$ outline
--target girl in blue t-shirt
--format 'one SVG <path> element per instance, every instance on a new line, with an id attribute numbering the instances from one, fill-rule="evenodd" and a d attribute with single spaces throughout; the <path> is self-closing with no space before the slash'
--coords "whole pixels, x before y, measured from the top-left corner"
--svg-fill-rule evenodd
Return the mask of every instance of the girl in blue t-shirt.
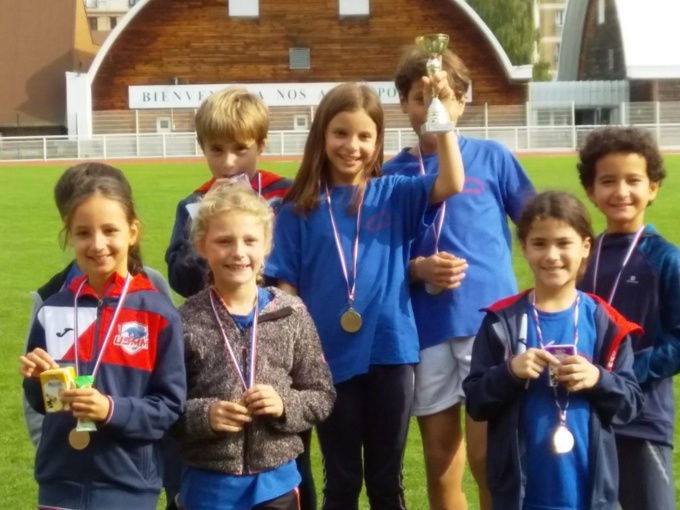
<path id="1" fill-rule="evenodd" d="M 187 372 L 187 408 L 176 427 L 186 465 L 182 478 L 179 498 L 180 508 L 191 510 L 209 510 L 223 508 L 234 510 L 299 510 L 297 488 L 301 479 L 294 461 L 304 448 L 299 434 L 325 418 L 331 411 L 335 394 L 328 366 L 324 360 L 315 327 L 301 300 L 275 288 L 257 288 L 262 266 L 271 246 L 274 214 L 265 200 L 248 186 L 236 184 L 217 187 L 206 194 L 191 225 L 191 236 L 198 252 L 207 262 L 211 286 L 189 298 L 180 309 L 183 321 Z"/>
<path id="2" fill-rule="evenodd" d="M 384 131 L 383 110 L 376 92 L 365 84 L 347 83 L 334 88 L 323 97 L 312 124 L 299 171 L 277 218 L 272 256 L 267 260 L 266 275 L 277 279 L 281 288 L 301 297 L 315 321 L 338 395 L 332 415 L 317 427 L 325 468 L 324 509 L 356 509 L 364 477 L 372 508 L 403 508 L 401 466 L 413 395 L 413 365 L 419 361 L 419 346 L 410 299 L 407 270 L 412 240 L 432 221 L 437 208 L 431 207 L 463 189 L 464 174 L 456 137 L 452 131 L 437 134 L 440 174 L 421 177 L 380 177 L 383 155 Z M 455 97 L 443 72 L 425 79 L 429 95 L 433 89 L 443 102 Z"/>
<path id="3" fill-rule="evenodd" d="M 564 192 L 545 192 L 527 203 L 518 222 L 518 237 L 535 281 L 534 289 L 503 300 L 490 307 L 474 343 L 471 372 L 464 384 L 468 412 L 474 420 L 489 420 L 487 464 L 489 485 L 494 509 L 531 510 L 576 510 L 617 508 L 618 471 L 616 467 L 616 448 L 612 426 L 613 422 L 625 423 L 634 418 L 641 406 L 641 392 L 632 369 L 633 359 L 629 334 L 639 329 L 602 301 L 576 289 L 576 283 L 585 270 L 594 237 L 587 210 L 575 196 Z"/>

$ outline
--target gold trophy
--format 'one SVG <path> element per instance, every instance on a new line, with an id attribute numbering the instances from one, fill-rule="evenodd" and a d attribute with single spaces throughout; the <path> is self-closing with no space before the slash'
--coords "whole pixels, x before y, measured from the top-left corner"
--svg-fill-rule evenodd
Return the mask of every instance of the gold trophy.
<path id="1" fill-rule="evenodd" d="M 445 34 L 430 34 L 416 37 L 415 44 L 423 51 L 429 55 L 429 59 L 426 64 L 427 73 L 431 78 L 442 69 L 441 56 L 444 51 L 448 46 L 449 42 L 449 36 Z M 421 128 L 421 134 L 431 134 L 451 132 L 454 128 L 446 108 L 433 89 L 433 97 L 427 113 L 427 121 Z"/>

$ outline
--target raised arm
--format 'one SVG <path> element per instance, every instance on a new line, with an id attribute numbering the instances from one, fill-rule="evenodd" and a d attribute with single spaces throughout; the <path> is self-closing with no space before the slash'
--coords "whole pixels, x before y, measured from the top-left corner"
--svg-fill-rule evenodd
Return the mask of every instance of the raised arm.
<path id="1" fill-rule="evenodd" d="M 463 191 L 465 178 L 464 169 L 457 136 L 454 130 L 447 133 L 436 134 L 439 172 L 430 196 L 430 204 L 439 204 L 449 197 Z M 446 71 L 440 71 L 431 79 L 427 77 L 423 77 L 426 104 L 431 104 L 433 88 L 437 92 L 437 96 L 447 109 L 453 123 L 456 124 L 459 116 L 464 108 L 464 98 L 457 98 L 450 86 Z"/>

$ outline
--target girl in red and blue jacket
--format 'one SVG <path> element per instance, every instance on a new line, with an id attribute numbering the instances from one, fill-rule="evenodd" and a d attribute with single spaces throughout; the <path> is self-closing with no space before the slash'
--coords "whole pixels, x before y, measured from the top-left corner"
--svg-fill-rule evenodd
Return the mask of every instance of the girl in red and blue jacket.
<path id="1" fill-rule="evenodd" d="M 144 274 L 139 251 L 139 223 L 127 184 L 115 179 L 98 177 L 83 180 L 74 191 L 64 218 L 64 237 L 74 249 L 76 262 L 83 274 L 63 290 L 47 299 L 39 310 L 29 335 L 27 354 L 21 358 L 25 397 L 36 411 L 45 413 L 39 377 L 44 370 L 73 366 L 78 377 L 90 376 L 91 386 L 64 390 L 59 397 L 67 412 L 47 413 L 43 422 L 41 440 L 36 454 L 35 475 L 39 485 L 38 508 L 67 510 L 155 509 L 161 488 L 162 472 L 161 439 L 183 411 L 186 397 L 186 374 L 184 365 L 181 321 L 171 302 L 157 291 Z M 82 430 L 89 421 L 91 431 Z"/>
<path id="2" fill-rule="evenodd" d="M 464 383 L 467 411 L 474 420 L 488 420 L 487 476 L 494 510 L 610 510 L 617 509 L 618 471 L 613 425 L 630 422 L 641 409 L 642 396 L 633 371 L 633 358 L 629 334 L 639 330 L 638 326 L 627 321 L 599 298 L 577 291 L 576 283 L 585 268 L 594 236 L 587 210 L 575 196 L 562 192 L 546 192 L 537 196 L 526 205 L 518 223 L 518 237 L 535 279 L 535 289 L 502 300 L 489 307 L 474 344 L 471 372 Z"/>

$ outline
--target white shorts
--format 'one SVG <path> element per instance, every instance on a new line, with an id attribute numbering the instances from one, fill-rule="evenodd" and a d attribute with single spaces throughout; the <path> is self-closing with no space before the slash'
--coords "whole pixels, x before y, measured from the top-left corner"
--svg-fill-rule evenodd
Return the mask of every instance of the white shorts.
<path id="1" fill-rule="evenodd" d="M 415 367 L 415 394 L 412 415 L 417 416 L 425 416 L 437 413 L 464 401 L 464 394 L 462 384 L 470 371 L 472 349 L 474 336 L 468 337 L 459 337 L 448 340 L 443 343 L 420 351 L 421 362 Z"/>

